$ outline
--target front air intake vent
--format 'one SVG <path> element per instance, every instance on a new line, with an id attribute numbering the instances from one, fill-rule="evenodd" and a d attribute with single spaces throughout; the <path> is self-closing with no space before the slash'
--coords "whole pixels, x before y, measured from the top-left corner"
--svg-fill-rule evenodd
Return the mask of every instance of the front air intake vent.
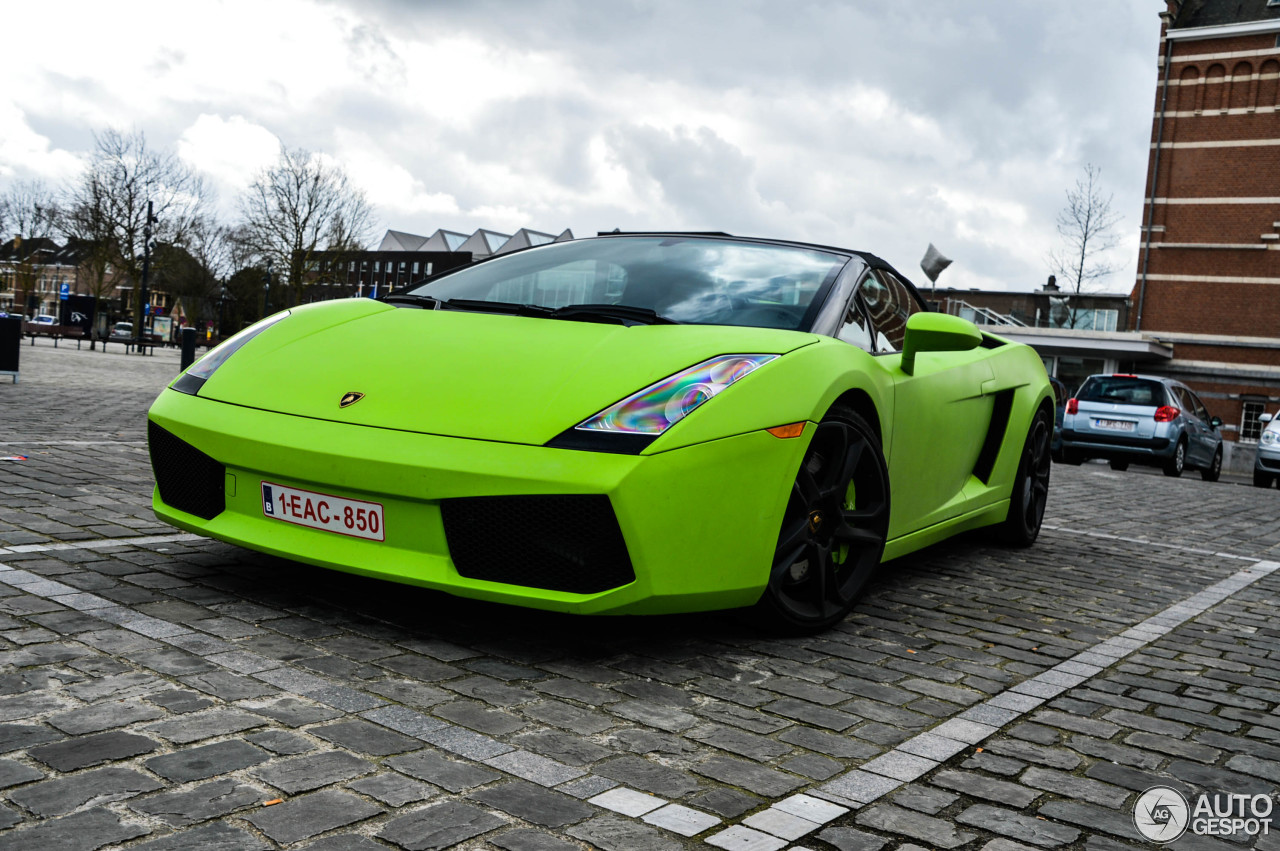
<path id="1" fill-rule="evenodd" d="M 626 585 L 636 578 L 620 528 L 607 495 L 533 495 L 443 499 L 441 509 L 449 552 L 459 574 L 465 577 L 549 590 L 586 594 L 599 592 Z"/>
<path id="2" fill-rule="evenodd" d="M 153 422 L 148 420 L 148 440 L 151 460 L 161 499 L 166 505 L 207 520 L 215 517 L 225 509 L 225 469 L 223 465 Z"/>

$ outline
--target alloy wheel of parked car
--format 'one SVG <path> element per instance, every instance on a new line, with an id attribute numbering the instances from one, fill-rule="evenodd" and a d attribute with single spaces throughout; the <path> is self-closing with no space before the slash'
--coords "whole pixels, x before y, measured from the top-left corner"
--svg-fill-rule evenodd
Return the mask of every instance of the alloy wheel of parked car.
<path id="1" fill-rule="evenodd" d="M 1051 469 L 1049 446 L 1051 429 L 1048 413 L 1042 409 L 1034 418 L 1023 448 L 1012 490 L 1007 518 L 1000 529 L 1000 537 L 1013 546 L 1030 546 L 1036 539 L 1040 530 L 1046 505 Z"/>
<path id="2" fill-rule="evenodd" d="M 1186 450 L 1186 442 L 1185 438 L 1180 438 L 1175 448 L 1173 456 L 1165 463 L 1162 469 L 1164 475 L 1171 477 L 1180 477 L 1184 471 Z"/>
<path id="3" fill-rule="evenodd" d="M 1211 482 L 1217 482 L 1220 476 L 1223 457 L 1223 450 L 1219 446 L 1214 456 L 1209 467 L 1201 470 L 1201 476 L 1204 481 Z"/>
<path id="4" fill-rule="evenodd" d="M 818 426 L 798 471 L 784 516 L 769 584 L 756 610 L 765 621 L 776 627 L 805 632 L 824 629 L 842 620 L 855 603 L 859 592 L 881 561 L 887 536 L 889 517 L 889 490 L 887 469 L 878 438 L 864 420 L 853 410 L 836 406 Z"/>

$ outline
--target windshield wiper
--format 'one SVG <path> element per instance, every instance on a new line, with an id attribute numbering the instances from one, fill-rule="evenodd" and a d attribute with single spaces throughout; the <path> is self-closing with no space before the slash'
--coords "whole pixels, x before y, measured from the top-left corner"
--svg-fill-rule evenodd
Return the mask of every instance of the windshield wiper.
<path id="1" fill-rule="evenodd" d="M 652 309 L 619 304 L 570 304 L 551 311 L 550 316 L 554 318 L 584 321 L 611 322 L 628 325 L 680 324 L 675 320 L 661 315 Z"/>
<path id="2" fill-rule="evenodd" d="M 442 303 L 442 308 L 510 315 L 538 317 L 548 317 L 552 315 L 552 309 L 532 304 L 524 304 L 508 302 L 452 298 Z"/>
<path id="3" fill-rule="evenodd" d="M 394 304 L 405 304 L 420 307 L 426 309 L 439 309 L 442 303 L 440 300 L 430 296 L 405 293 L 395 293 L 382 297 L 380 300 L 387 303 Z"/>

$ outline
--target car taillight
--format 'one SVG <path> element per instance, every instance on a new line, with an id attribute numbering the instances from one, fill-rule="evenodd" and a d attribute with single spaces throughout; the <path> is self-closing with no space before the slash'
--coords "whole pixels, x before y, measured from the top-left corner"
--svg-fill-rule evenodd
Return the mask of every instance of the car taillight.
<path id="1" fill-rule="evenodd" d="M 1154 414 L 1154 420 L 1157 422 L 1171 422 L 1179 416 L 1180 411 L 1177 407 L 1166 405 L 1157 409 Z"/>
<path id="2" fill-rule="evenodd" d="M 1066 404 L 1065 411 L 1066 414 L 1074 415 L 1078 413 L 1078 400 L 1073 397 L 1068 400 Z"/>

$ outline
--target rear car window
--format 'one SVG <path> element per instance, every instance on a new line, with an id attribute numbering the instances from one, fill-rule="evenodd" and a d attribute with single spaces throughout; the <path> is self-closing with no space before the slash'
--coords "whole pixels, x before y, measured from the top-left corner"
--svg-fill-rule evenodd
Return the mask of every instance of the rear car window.
<path id="1" fill-rule="evenodd" d="M 1077 394 L 1077 400 L 1083 401 L 1145 406 L 1162 406 L 1167 404 L 1165 389 L 1161 383 L 1153 380 L 1121 376 L 1095 376 L 1088 379 Z"/>

